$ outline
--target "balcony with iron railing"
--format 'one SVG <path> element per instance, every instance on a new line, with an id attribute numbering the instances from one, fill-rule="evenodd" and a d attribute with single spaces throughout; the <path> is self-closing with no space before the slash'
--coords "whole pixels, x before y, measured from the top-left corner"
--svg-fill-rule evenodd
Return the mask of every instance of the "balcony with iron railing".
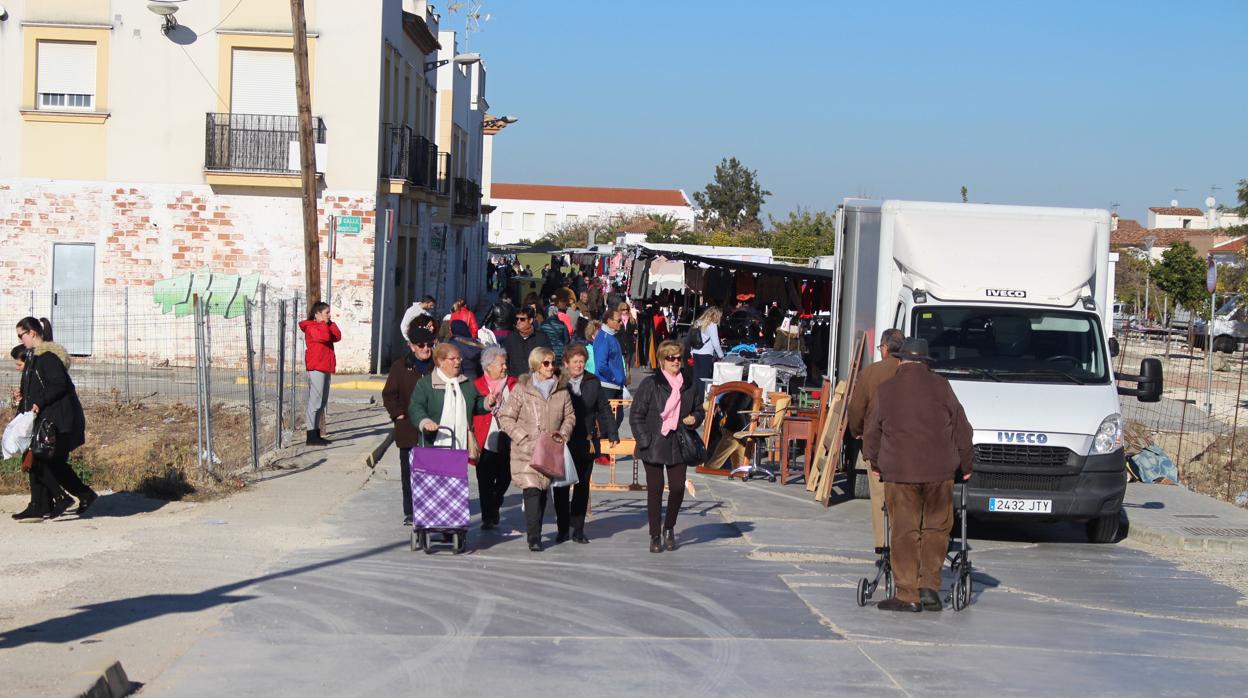
<path id="1" fill-rule="evenodd" d="M 456 216 L 475 217 L 480 214 L 481 189 L 478 183 L 466 178 L 458 177 L 454 179 L 454 191 L 452 207 L 452 214 Z"/>
<path id="2" fill-rule="evenodd" d="M 291 143 L 299 142 L 298 116 L 219 113 L 207 113 L 206 121 L 205 170 L 227 172 L 298 174 L 297 145 L 292 149 Z M 325 144 L 326 130 L 323 121 L 316 116 L 313 120 L 313 141 L 318 144 Z"/>
<path id="3" fill-rule="evenodd" d="M 387 137 L 382 160 L 382 176 L 392 179 L 404 180 L 414 186 L 432 191 L 437 189 L 437 150 L 434 144 L 422 136 L 414 134 L 411 128 L 406 126 L 387 126 L 385 132 Z"/>

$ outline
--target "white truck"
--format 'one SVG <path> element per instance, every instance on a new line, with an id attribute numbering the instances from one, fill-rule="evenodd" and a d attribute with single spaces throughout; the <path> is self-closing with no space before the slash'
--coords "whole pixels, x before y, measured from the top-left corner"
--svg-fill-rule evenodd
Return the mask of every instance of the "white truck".
<path id="1" fill-rule="evenodd" d="M 968 510 L 973 516 L 1086 521 L 1090 541 L 1116 541 L 1126 481 L 1120 394 L 1151 402 L 1161 399 L 1161 363 L 1156 359 L 1144 358 L 1138 376 L 1115 376 L 1111 360 L 1118 350 L 1107 329 L 1112 326 L 1109 213 L 1101 210 L 846 199 L 837 212 L 837 271 L 828 374 L 847 377 L 857 338 L 866 335 L 872 361 L 879 360 L 879 334 L 891 327 L 928 341 L 933 370 L 949 379 L 974 429 L 975 464 L 968 492 Z M 855 495 L 866 496 L 866 474 L 859 460 L 853 469 Z M 1119 387 L 1117 380 L 1133 381 L 1137 387 Z"/>

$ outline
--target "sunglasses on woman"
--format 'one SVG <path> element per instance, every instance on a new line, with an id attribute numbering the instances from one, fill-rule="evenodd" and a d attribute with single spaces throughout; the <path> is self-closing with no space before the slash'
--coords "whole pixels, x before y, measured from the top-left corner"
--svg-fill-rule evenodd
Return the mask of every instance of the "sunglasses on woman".
<path id="1" fill-rule="evenodd" d="M 671 355 L 664 357 L 664 361 L 675 362 L 680 361 L 680 355 Z"/>
<path id="2" fill-rule="evenodd" d="M 540 363 L 544 367 L 550 367 L 554 365 L 554 362 L 549 360 L 545 360 Z"/>

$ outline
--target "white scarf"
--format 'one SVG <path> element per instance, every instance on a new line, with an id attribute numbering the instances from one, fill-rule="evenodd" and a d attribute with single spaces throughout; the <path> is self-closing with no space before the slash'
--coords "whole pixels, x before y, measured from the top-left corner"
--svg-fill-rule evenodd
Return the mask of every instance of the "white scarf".
<path id="1" fill-rule="evenodd" d="M 445 431 L 439 431 L 434 443 L 438 447 L 447 447 L 466 450 L 469 431 L 466 402 L 459 385 L 460 381 L 465 380 L 464 376 L 458 376 L 454 379 L 447 377 L 439 368 L 435 368 L 435 374 L 445 384 L 445 393 L 443 409 L 439 419 L 439 426 L 450 428 L 454 433 L 453 437 Z"/>

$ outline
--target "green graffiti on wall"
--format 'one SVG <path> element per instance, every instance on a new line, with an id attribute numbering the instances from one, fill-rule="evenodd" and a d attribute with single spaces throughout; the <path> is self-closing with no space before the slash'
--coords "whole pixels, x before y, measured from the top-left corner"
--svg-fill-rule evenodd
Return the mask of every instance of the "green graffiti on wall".
<path id="1" fill-rule="evenodd" d="M 163 313 L 173 312 L 177 318 L 192 314 L 192 299 L 197 296 L 204 300 L 208 314 L 232 318 L 243 315 L 245 302 L 257 294 L 260 281 L 260 274 L 244 276 L 216 273 L 206 268 L 200 271 L 187 273 L 155 282 L 153 295 L 155 302 L 161 306 Z"/>

